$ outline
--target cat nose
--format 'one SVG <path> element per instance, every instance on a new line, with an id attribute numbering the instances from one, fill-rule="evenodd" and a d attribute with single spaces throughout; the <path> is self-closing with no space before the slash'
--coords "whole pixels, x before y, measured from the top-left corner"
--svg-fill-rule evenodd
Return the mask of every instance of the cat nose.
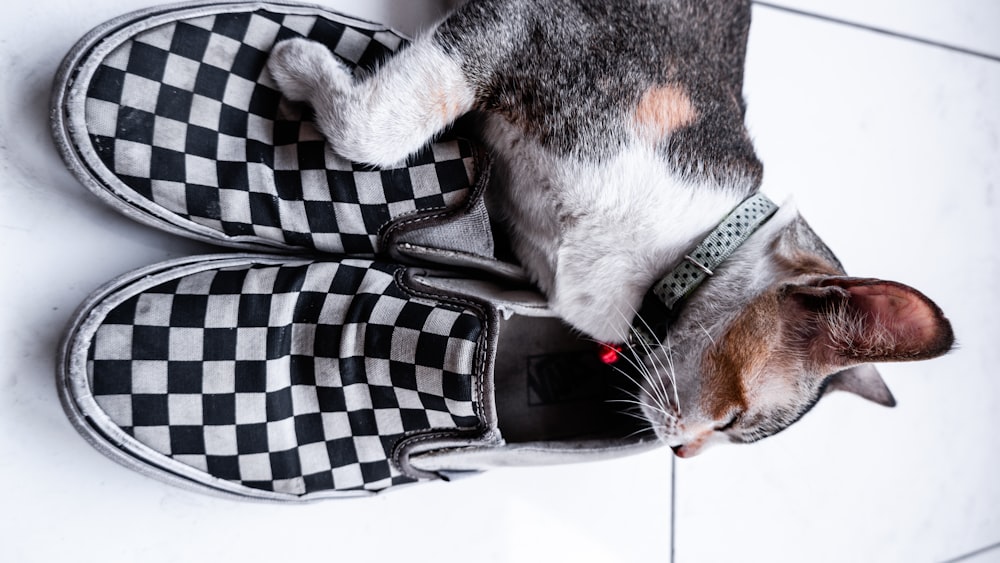
<path id="1" fill-rule="evenodd" d="M 676 456 L 682 458 L 688 458 L 693 457 L 703 451 L 707 445 L 709 445 L 715 433 L 711 430 L 707 430 L 697 435 L 692 439 L 688 439 L 684 443 L 674 446 L 670 446 Z"/>

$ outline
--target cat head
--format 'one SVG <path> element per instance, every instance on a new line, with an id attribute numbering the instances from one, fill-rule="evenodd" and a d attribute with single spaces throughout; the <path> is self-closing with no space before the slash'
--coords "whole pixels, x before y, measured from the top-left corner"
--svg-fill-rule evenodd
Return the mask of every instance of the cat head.
<path id="1" fill-rule="evenodd" d="M 787 205 L 734 253 L 685 303 L 660 347 L 648 346 L 636 364 L 645 375 L 641 398 L 643 414 L 660 437 L 681 457 L 692 457 L 710 444 L 725 442 L 750 443 L 782 431 L 810 410 L 823 395 L 834 390 L 846 390 L 883 405 L 894 406 L 895 400 L 871 363 L 928 359 L 946 353 L 954 343 L 952 328 L 937 306 L 917 290 L 896 282 L 846 276 L 839 262 L 794 209 Z"/>

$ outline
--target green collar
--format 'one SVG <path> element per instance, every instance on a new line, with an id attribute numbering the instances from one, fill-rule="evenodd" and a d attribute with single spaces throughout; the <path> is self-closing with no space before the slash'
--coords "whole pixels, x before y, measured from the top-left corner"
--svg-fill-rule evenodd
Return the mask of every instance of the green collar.
<path id="1" fill-rule="evenodd" d="M 702 241 L 698 246 L 684 256 L 680 264 L 652 286 L 645 296 L 642 306 L 632 323 L 635 334 L 646 340 L 645 344 L 658 346 L 665 336 L 666 330 L 679 308 L 679 304 L 713 273 L 728 257 L 777 211 L 778 206 L 762 194 L 758 193 L 742 202 L 712 231 Z"/>

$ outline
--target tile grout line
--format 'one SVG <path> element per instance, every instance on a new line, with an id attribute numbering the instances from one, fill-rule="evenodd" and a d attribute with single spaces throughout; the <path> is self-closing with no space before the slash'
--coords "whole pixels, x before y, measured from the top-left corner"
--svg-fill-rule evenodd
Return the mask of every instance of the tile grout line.
<path id="1" fill-rule="evenodd" d="M 995 543 L 959 556 L 956 558 L 947 560 L 943 563 L 958 563 L 962 561 L 966 561 L 974 557 L 996 550 L 1000 550 L 1000 543 Z"/>
<path id="2" fill-rule="evenodd" d="M 669 531 L 670 535 L 669 550 L 669 559 L 670 563 L 675 563 L 676 529 L 676 500 L 677 496 L 676 491 L 676 471 L 677 467 L 676 460 L 676 456 L 671 455 L 670 459 L 671 467 L 671 480 L 670 489 L 671 493 L 670 506 L 670 520 Z"/>
<path id="3" fill-rule="evenodd" d="M 752 0 L 752 3 L 766 8 L 812 18 L 836 24 L 848 26 L 926 45 L 986 59 L 995 62 L 1000 62 L 1000 56 L 937 41 L 923 38 L 887 29 L 806 11 L 758 0 Z"/>

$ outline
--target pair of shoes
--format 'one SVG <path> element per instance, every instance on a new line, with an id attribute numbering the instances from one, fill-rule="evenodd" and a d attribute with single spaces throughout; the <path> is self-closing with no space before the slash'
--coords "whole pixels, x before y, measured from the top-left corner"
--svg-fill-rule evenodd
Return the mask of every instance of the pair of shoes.
<path id="1" fill-rule="evenodd" d="M 70 52 L 58 74 L 53 97 L 53 131 L 65 161 L 81 181 L 101 199 L 129 217 L 167 231 L 239 250 L 231 253 L 174 260 L 126 274 L 91 295 L 73 318 L 60 353 L 58 385 L 64 408 L 77 430 L 101 452 L 133 469 L 182 487 L 241 498 L 294 501 L 370 494 L 421 481 L 452 478 L 494 467 L 585 461 L 637 453 L 659 445 L 650 430 L 627 406 L 639 382 L 601 360 L 601 346 L 575 334 L 548 310 L 544 299 L 524 283 L 519 267 L 501 260 L 482 198 L 490 167 L 489 156 L 456 127 L 398 169 L 374 170 L 336 157 L 310 123 L 308 108 L 283 100 L 264 67 L 271 47 L 282 39 L 304 36 L 322 42 L 360 73 L 371 68 L 407 41 L 386 28 L 317 8 L 283 3 L 215 3 L 145 10 L 110 21 L 85 36 Z"/>

